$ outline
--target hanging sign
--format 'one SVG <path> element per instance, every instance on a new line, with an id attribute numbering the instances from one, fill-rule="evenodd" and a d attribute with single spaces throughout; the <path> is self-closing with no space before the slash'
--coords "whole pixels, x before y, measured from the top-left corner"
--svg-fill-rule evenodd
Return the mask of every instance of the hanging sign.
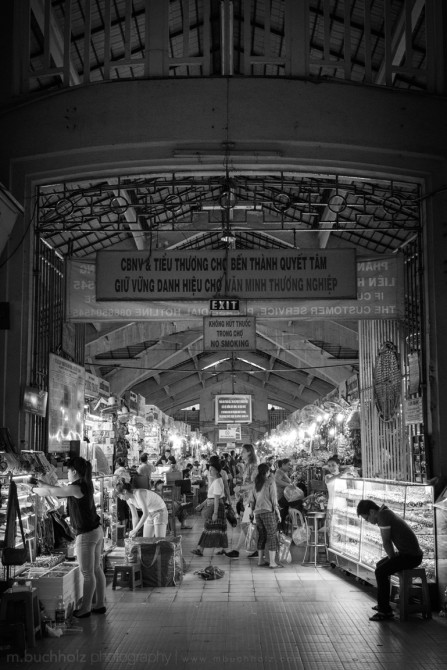
<path id="1" fill-rule="evenodd" d="M 205 317 L 203 321 L 204 328 L 203 347 L 204 351 L 256 351 L 256 337 L 255 318 L 242 316 L 217 316 L 215 317 Z"/>
<path id="2" fill-rule="evenodd" d="M 98 251 L 97 259 L 96 299 L 105 301 L 203 299 L 213 299 L 222 294 L 230 297 L 252 299 L 266 298 L 323 299 L 338 299 L 355 298 L 357 293 L 355 249 L 302 249 L 296 250 L 282 249 L 256 250 L 229 250 L 162 252 Z"/>
<path id="3" fill-rule="evenodd" d="M 215 424 L 224 423 L 252 423 L 252 410 L 251 395 L 228 395 L 218 395 L 215 399 Z"/>
<path id="4" fill-rule="evenodd" d="M 377 257 L 357 262 L 357 298 L 353 300 L 317 300 L 263 299 L 263 295 L 254 300 L 240 300 L 240 311 L 248 315 L 267 320 L 280 319 L 307 320 L 305 319 L 332 320 L 402 319 L 404 314 L 403 263 L 402 257 Z M 100 302 L 96 297 L 96 267 L 94 262 L 71 259 L 66 262 L 66 320 L 74 322 L 106 322 L 111 320 L 119 322 L 140 321 L 190 320 L 191 318 L 209 316 L 211 312 L 209 302 L 198 298 L 178 301 L 137 300 Z"/>

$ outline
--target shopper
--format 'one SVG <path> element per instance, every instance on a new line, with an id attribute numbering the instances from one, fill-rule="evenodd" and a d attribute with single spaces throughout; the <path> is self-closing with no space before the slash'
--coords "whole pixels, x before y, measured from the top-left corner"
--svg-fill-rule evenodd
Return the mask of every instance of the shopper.
<path id="1" fill-rule="evenodd" d="M 185 523 L 188 516 L 188 510 L 192 508 L 192 503 L 181 503 L 176 501 L 172 501 L 173 509 L 174 514 L 181 524 L 180 526 L 181 530 L 192 529 L 192 526 L 189 526 Z M 160 479 L 155 482 L 154 491 L 163 499 L 163 491 L 164 481 Z"/>
<path id="2" fill-rule="evenodd" d="M 83 578 L 83 594 L 81 607 L 72 614 L 77 618 L 89 618 L 92 611 L 95 615 L 106 613 L 105 598 L 106 579 L 102 567 L 103 531 L 94 501 L 94 489 L 92 481 L 92 470 L 91 463 L 80 457 L 76 456 L 68 461 L 67 466 L 68 485 L 59 487 L 42 484 L 32 490 L 36 495 L 66 498 L 70 523 L 76 534 L 76 555 Z M 96 599 L 95 606 L 92 610 L 92 600 L 96 592 Z"/>
<path id="3" fill-rule="evenodd" d="M 135 537 L 140 529 L 143 528 L 143 537 L 153 537 L 162 538 L 166 536 L 166 530 L 168 522 L 168 511 L 165 503 L 155 491 L 144 489 L 136 489 L 129 483 L 120 482 L 115 485 L 115 491 L 118 498 L 126 501 L 130 509 L 132 520 L 132 530 L 129 534 L 130 539 Z M 142 512 L 141 517 L 138 511 Z"/>
<path id="4" fill-rule="evenodd" d="M 114 482 L 115 484 L 121 481 L 124 482 L 130 483 L 131 479 L 131 475 L 129 471 L 125 466 L 126 462 L 124 458 L 118 458 L 116 461 L 116 467 L 114 473 Z M 126 530 L 130 520 L 130 511 L 128 506 L 124 500 L 117 499 L 117 519 L 120 524 L 124 525 Z"/>
<path id="5" fill-rule="evenodd" d="M 241 453 L 242 464 L 236 482 L 240 485 L 235 487 L 235 493 L 241 497 L 238 504 L 243 514 L 241 524 L 241 530 L 236 547 L 231 552 L 226 552 L 226 556 L 232 559 L 238 559 L 241 550 L 245 548 L 246 533 L 250 522 L 250 508 L 248 502 L 249 495 L 253 485 L 257 472 L 257 457 L 253 445 L 247 443 L 242 446 Z M 258 556 L 258 552 L 256 551 L 248 555 L 248 558 L 254 558 Z"/>
<path id="6" fill-rule="evenodd" d="M 137 469 L 137 473 L 148 477 L 149 485 L 151 482 L 152 474 L 154 470 L 154 466 L 148 461 L 148 454 L 142 453 L 140 456 L 140 464 Z"/>
<path id="7" fill-rule="evenodd" d="M 393 612 L 390 606 L 390 575 L 405 569 L 414 569 L 422 563 L 423 554 L 415 534 L 408 524 L 399 516 L 384 505 L 380 507 L 373 500 L 363 499 L 357 504 L 357 515 L 366 521 L 379 527 L 381 533 L 382 543 L 387 556 L 376 563 L 375 573 L 378 591 L 378 605 L 372 608 L 378 610 L 369 620 L 374 621 L 382 621 L 393 618 Z"/>
<path id="8" fill-rule="evenodd" d="M 198 556 L 203 556 L 203 550 L 206 548 L 219 548 L 224 549 L 228 547 L 227 526 L 224 502 L 225 491 L 221 474 L 221 466 L 219 456 L 211 456 L 209 460 L 208 471 L 208 486 L 207 497 L 202 512 L 202 517 L 204 520 L 204 529 L 201 535 L 196 549 L 192 550 L 192 553 Z"/>
<path id="9" fill-rule="evenodd" d="M 282 568 L 282 564 L 276 561 L 276 553 L 279 549 L 277 526 L 280 519 L 280 512 L 277 499 L 276 485 L 268 463 L 261 463 L 258 467 L 254 482 L 254 486 L 249 495 L 249 503 L 251 508 L 254 512 L 254 517 L 258 533 L 258 541 L 257 545 L 258 553 L 258 566 L 267 565 L 264 552 L 267 545 L 269 555 L 269 560 L 268 564 L 271 569 Z"/>
<path id="10" fill-rule="evenodd" d="M 285 522 L 289 508 L 289 503 L 284 496 L 284 490 L 288 485 L 292 484 L 292 480 L 290 476 L 292 465 L 290 459 L 287 458 L 279 460 L 278 459 L 277 468 L 274 474 L 277 491 L 278 501 L 281 513 L 281 528 L 285 530 Z"/>

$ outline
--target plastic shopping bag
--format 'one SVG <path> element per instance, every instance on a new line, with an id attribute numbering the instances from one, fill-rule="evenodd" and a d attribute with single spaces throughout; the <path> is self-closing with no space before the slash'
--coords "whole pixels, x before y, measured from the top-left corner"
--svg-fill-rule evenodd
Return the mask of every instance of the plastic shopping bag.
<path id="1" fill-rule="evenodd" d="M 245 545 L 245 549 L 248 551 L 253 552 L 257 550 L 258 532 L 256 525 L 252 521 L 248 527 L 246 535 Z"/>

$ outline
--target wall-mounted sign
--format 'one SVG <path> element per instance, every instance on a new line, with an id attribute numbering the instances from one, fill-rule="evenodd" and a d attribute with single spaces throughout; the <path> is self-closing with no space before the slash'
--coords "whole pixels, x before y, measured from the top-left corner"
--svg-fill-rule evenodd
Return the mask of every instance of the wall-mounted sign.
<path id="1" fill-rule="evenodd" d="M 97 259 L 96 299 L 105 301 L 203 299 L 214 299 L 217 293 L 230 297 L 252 299 L 278 298 L 311 299 L 340 299 L 355 298 L 357 293 L 356 258 L 354 249 L 302 249 L 296 250 L 282 249 L 256 250 L 227 250 L 167 252 L 98 251 Z"/>
<path id="2" fill-rule="evenodd" d="M 240 301 L 236 299 L 214 299 L 209 301 L 209 307 L 210 311 L 239 311 L 240 307 Z"/>
<path id="3" fill-rule="evenodd" d="M 98 398 L 100 395 L 100 378 L 88 372 L 85 372 L 85 398 Z"/>
<path id="4" fill-rule="evenodd" d="M 205 317 L 203 321 L 204 328 L 203 347 L 203 351 L 252 351 L 256 350 L 256 329 L 254 317 L 236 316 L 214 316 L 212 317 Z"/>
<path id="5" fill-rule="evenodd" d="M 44 417 L 46 416 L 48 393 L 45 391 L 30 387 L 25 387 L 23 399 L 23 409 L 29 413 Z"/>
<path id="6" fill-rule="evenodd" d="M 48 410 L 48 452 L 69 451 L 70 441 L 83 440 L 84 432 L 84 424 L 85 372 L 83 367 L 50 353 L 49 360 L 49 387 Z"/>
<path id="7" fill-rule="evenodd" d="M 226 423 L 252 423 L 252 399 L 251 395 L 228 395 L 218 395 L 215 399 L 215 424 Z"/>
<path id="8" fill-rule="evenodd" d="M 283 319 L 304 320 L 309 319 L 334 320 L 402 319 L 404 315 L 403 264 L 402 257 L 378 257 L 357 261 L 357 298 L 353 300 L 300 299 L 295 301 L 287 299 L 264 300 L 262 295 L 256 299 L 240 300 L 240 311 L 250 316 L 255 316 L 259 319 Z M 191 318 L 209 316 L 211 312 L 209 302 L 198 298 L 178 301 L 134 300 L 118 300 L 102 302 L 96 298 L 96 263 L 71 259 L 66 262 L 66 320 L 76 322 L 104 322 L 108 321 L 127 322 L 131 320 L 141 321 L 190 320 Z"/>

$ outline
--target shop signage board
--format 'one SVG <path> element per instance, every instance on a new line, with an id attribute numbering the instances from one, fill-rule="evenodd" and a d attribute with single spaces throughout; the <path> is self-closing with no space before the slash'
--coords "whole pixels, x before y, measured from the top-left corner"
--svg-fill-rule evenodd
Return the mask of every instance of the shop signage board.
<path id="1" fill-rule="evenodd" d="M 357 298 L 352 300 L 313 299 L 315 300 L 265 299 L 262 295 L 255 300 L 240 300 L 239 312 L 259 319 L 334 320 L 400 319 L 404 317 L 404 301 L 403 258 L 394 256 L 357 260 Z M 101 301 L 96 298 L 96 267 L 94 262 L 71 259 L 66 262 L 66 319 L 73 322 L 106 322 L 111 320 L 119 322 L 140 321 L 190 320 L 191 318 L 208 316 L 212 313 L 209 302 L 197 298 L 175 301 L 140 300 Z"/>
<path id="2" fill-rule="evenodd" d="M 215 423 L 217 424 L 226 423 L 252 423 L 252 395 L 230 394 L 226 394 L 224 395 L 217 395 L 215 398 Z"/>
<path id="3" fill-rule="evenodd" d="M 204 299 L 216 299 L 216 294 L 239 299 L 279 298 L 310 299 L 347 299 L 356 297 L 356 260 L 355 249 L 309 249 L 229 250 L 161 252 L 99 251 L 97 257 L 96 299 L 104 301 Z"/>
<path id="4" fill-rule="evenodd" d="M 237 316 L 214 316 L 203 318 L 203 351 L 256 351 L 256 332 L 255 317 Z"/>
<path id="5" fill-rule="evenodd" d="M 69 451 L 70 441 L 83 440 L 84 432 L 83 418 L 84 414 L 85 388 L 85 372 L 83 367 L 50 353 L 49 358 L 48 424 L 48 452 L 60 452 Z"/>
<path id="6" fill-rule="evenodd" d="M 85 397 L 94 399 L 99 397 L 100 393 L 100 378 L 86 371 L 85 374 Z"/>
<path id="7" fill-rule="evenodd" d="M 422 397 L 417 397 L 419 398 L 407 399 L 405 401 L 405 425 L 418 424 L 423 423 L 423 412 Z"/>

